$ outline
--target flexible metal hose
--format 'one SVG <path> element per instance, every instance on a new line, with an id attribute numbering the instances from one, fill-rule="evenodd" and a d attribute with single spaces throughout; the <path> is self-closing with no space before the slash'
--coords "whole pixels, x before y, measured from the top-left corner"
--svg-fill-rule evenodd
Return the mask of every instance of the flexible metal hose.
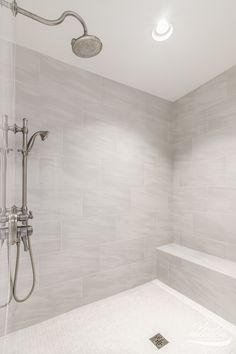
<path id="1" fill-rule="evenodd" d="M 27 235 L 27 240 L 30 258 L 31 266 L 32 270 L 33 280 L 32 286 L 29 292 L 24 298 L 20 299 L 17 295 L 17 286 L 19 270 L 20 250 L 20 242 L 17 242 L 16 245 L 17 248 L 16 259 L 14 276 L 14 280 L 12 280 L 12 278 L 10 266 L 10 246 L 8 243 L 7 248 L 8 269 L 9 273 L 9 281 L 10 287 L 9 292 L 9 297 L 8 301 L 4 305 L 0 305 L 0 309 L 5 307 L 9 305 L 12 300 L 13 296 L 15 300 L 15 301 L 19 303 L 21 303 L 25 301 L 30 297 L 34 290 L 36 281 L 36 276 L 35 267 L 32 250 L 30 237 L 28 236 Z"/>
<path id="2" fill-rule="evenodd" d="M 13 294 L 15 301 L 21 303 L 25 301 L 30 297 L 34 290 L 36 281 L 36 275 L 34 261 L 33 257 L 31 243 L 30 238 L 31 237 L 27 236 L 27 239 L 29 251 L 31 265 L 33 278 L 33 283 L 31 288 L 28 294 L 24 298 L 20 299 L 17 295 L 17 285 L 19 270 L 20 249 L 20 242 L 17 243 L 17 250 L 16 261 L 14 278 L 13 285 Z"/>

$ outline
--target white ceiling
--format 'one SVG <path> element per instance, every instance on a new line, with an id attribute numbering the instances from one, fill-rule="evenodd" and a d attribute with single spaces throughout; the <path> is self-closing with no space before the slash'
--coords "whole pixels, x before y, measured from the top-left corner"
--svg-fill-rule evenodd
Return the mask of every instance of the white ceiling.
<path id="1" fill-rule="evenodd" d="M 49 19 L 55 19 L 65 10 L 70 9 L 78 12 L 86 21 L 90 33 L 98 36 L 103 40 L 104 48 L 100 55 L 91 59 L 81 59 L 72 54 L 70 45 L 71 39 L 82 34 L 82 29 L 77 21 L 69 17 L 62 25 L 54 27 L 48 27 L 19 15 L 17 17 L 17 43 L 84 69 L 172 101 L 176 100 L 227 69 L 236 63 L 236 0 L 49 0 L 18 0 L 18 5 Z M 174 26 L 174 34 L 167 42 L 154 42 L 151 35 L 154 24 L 164 15 Z"/>

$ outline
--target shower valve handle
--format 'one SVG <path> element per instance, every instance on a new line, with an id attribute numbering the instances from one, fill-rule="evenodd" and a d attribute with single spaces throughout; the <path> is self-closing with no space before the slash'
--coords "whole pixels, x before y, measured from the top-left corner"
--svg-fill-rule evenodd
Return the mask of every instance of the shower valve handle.
<path id="1" fill-rule="evenodd" d="M 26 253 L 29 249 L 27 239 L 27 237 L 25 236 L 21 238 L 24 246 L 24 250 Z"/>
<path id="2" fill-rule="evenodd" d="M 9 244 L 15 244 L 17 241 L 17 223 L 18 219 L 16 207 L 14 207 L 16 206 L 12 207 L 11 214 L 9 216 L 9 222 L 8 220 L 9 226 Z"/>

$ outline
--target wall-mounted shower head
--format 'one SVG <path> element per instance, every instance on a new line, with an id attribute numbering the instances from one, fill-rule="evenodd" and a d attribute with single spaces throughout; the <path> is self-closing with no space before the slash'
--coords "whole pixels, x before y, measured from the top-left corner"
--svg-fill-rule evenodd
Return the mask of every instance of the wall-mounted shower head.
<path id="1" fill-rule="evenodd" d="M 38 131 L 34 133 L 31 137 L 27 144 L 27 153 L 28 153 L 32 150 L 35 140 L 38 135 L 40 136 L 42 141 L 43 141 L 48 137 L 49 133 L 49 131 Z"/>
<path id="2" fill-rule="evenodd" d="M 84 34 L 85 35 L 81 36 L 77 39 L 73 38 L 71 44 L 72 46 L 72 50 L 76 56 L 83 58 L 90 58 L 95 56 L 101 52 L 102 48 L 102 44 L 101 40 L 97 37 L 92 35 Z"/>
<path id="3" fill-rule="evenodd" d="M 77 13 L 73 11 L 67 11 L 63 12 L 61 16 L 54 20 L 49 20 L 28 11 L 18 6 L 15 0 L 11 3 L 5 0 L 0 0 L 0 5 L 10 8 L 15 16 L 18 14 L 28 17 L 36 21 L 49 26 L 53 26 L 61 24 L 66 18 L 66 17 L 71 16 L 77 19 L 81 24 L 83 28 L 84 34 L 76 39 L 72 39 L 72 49 L 75 55 L 82 58 L 90 58 L 95 56 L 101 52 L 102 48 L 102 44 L 101 40 L 97 37 L 92 35 L 88 35 L 87 25 L 81 16 Z"/>

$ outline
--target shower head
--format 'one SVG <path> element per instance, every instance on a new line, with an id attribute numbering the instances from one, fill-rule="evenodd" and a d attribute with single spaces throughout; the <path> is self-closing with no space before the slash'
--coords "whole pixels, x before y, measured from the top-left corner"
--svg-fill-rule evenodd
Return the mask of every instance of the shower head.
<path id="1" fill-rule="evenodd" d="M 77 12 L 71 11 L 64 11 L 60 17 L 54 20 L 47 19 L 37 15 L 22 8 L 18 6 L 15 0 L 11 3 L 6 0 L 0 0 L 0 4 L 11 9 L 14 16 L 20 14 L 48 26 L 55 26 L 60 24 L 69 16 L 73 17 L 79 21 L 82 25 L 84 34 L 76 39 L 72 39 L 72 50 L 77 57 L 86 58 L 90 58 L 95 56 L 101 52 L 102 48 L 102 44 L 101 40 L 97 37 L 92 35 L 88 35 L 88 31 L 87 26 L 85 22 L 81 16 Z"/>
<path id="2" fill-rule="evenodd" d="M 47 136 L 48 138 L 49 132 L 50 131 L 40 131 L 39 133 L 42 141 L 46 140 Z"/>
<path id="3" fill-rule="evenodd" d="M 89 58 L 93 57 L 97 55 L 101 52 L 102 48 L 102 44 L 101 40 L 97 37 L 92 35 L 85 34 L 75 39 L 74 37 L 71 42 L 72 50 L 76 56 L 83 58 Z"/>
<path id="4" fill-rule="evenodd" d="M 47 136 L 48 138 L 49 132 L 50 131 L 38 131 L 33 134 L 28 142 L 27 147 L 27 153 L 28 153 L 32 150 L 35 140 L 38 135 L 40 136 L 42 141 L 46 140 Z"/>

